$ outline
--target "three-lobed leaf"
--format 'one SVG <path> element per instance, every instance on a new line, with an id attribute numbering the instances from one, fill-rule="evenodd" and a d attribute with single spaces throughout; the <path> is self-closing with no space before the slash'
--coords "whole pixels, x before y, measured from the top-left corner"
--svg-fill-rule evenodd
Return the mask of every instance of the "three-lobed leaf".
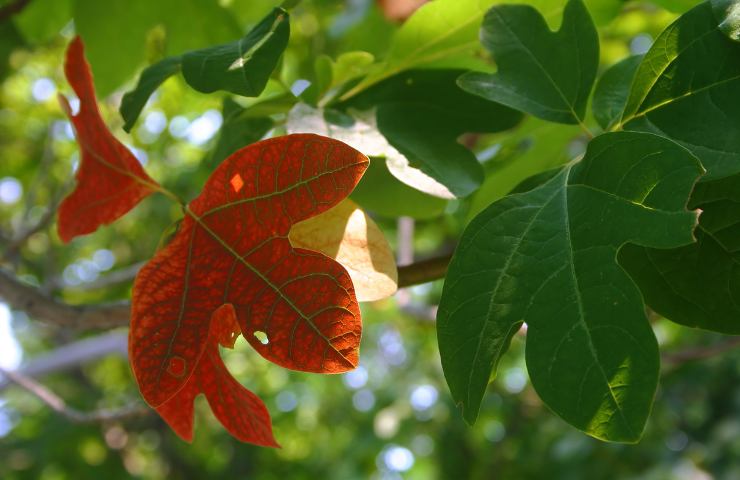
<path id="1" fill-rule="evenodd" d="M 686 200 L 702 169 L 697 159 L 679 145 L 652 134 L 621 132 L 597 136 L 589 145 L 583 161 L 565 167 L 536 189 L 507 197 L 492 204 L 468 225 L 450 264 L 439 309 L 437 331 L 444 372 L 455 401 L 462 407 L 465 418 L 472 423 L 476 418 L 489 379 L 514 334 L 524 321 L 528 324 L 526 358 L 531 381 L 543 401 L 563 419 L 594 437 L 612 441 L 633 442 L 639 439 L 651 405 L 657 383 L 659 364 L 657 343 L 646 318 L 640 291 L 616 262 L 618 248 L 628 242 L 656 248 L 670 248 L 691 243 L 697 214 L 685 210 Z"/>
<path id="2" fill-rule="evenodd" d="M 587 102 L 596 74 L 599 58 L 599 43 L 596 29 L 582 0 L 569 0 L 563 12 L 563 20 L 559 31 L 552 33 L 540 12 L 528 5 L 496 5 L 487 12 L 481 31 L 481 42 L 492 55 L 499 70 L 493 74 L 470 72 L 459 78 L 459 85 L 465 90 L 488 100 L 506 105 L 546 120 L 562 123 L 582 123 L 585 116 Z"/>
<path id="3" fill-rule="evenodd" d="M 324 373 L 342 372 L 356 367 L 361 329 L 359 309 L 350 277 L 341 265 L 322 254 L 292 247 L 288 237 L 291 225 L 330 209 L 350 193 L 367 166 L 368 158 L 342 143 L 315 135 L 299 134 L 265 140 L 237 151 L 214 171 L 199 196 L 187 206 L 185 219 L 172 241 L 144 266 L 137 276 L 134 286 L 129 344 L 132 367 L 144 398 L 155 408 L 161 406 L 181 390 L 198 369 L 208 347 L 210 325 L 217 311 L 235 320 L 246 339 L 265 358 L 287 368 Z"/>
<path id="4" fill-rule="evenodd" d="M 76 173 L 77 187 L 61 203 L 58 214 L 58 234 L 66 243 L 76 236 L 94 232 L 99 226 L 109 224 L 126 213 L 147 196 L 159 189 L 158 184 L 149 177 L 133 154 L 111 134 L 101 117 L 97 105 L 91 72 L 84 55 L 84 45 L 80 37 L 76 37 L 68 47 L 65 64 L 65 73 L 80 101 L 79 113 L 74 114 L 66 98 L 60 95 L 59 100 L 65 112 L 74 126 L 81 153 L 80 165 Z"/>

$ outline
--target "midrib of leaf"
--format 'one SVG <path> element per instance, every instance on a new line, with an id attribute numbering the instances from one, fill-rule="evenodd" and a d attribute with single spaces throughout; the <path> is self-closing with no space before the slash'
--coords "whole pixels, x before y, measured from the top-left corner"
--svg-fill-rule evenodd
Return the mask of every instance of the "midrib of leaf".
<path id="1" fill-rule="evenodd" d="M 610 397 L 631 436 L 635 437 L 631 427 L 620 405 L 615 396 L 606 374 L 602 366 L 599 362 L 599 358 L 593 342 L 589 328 L 585 318 L 585 313 L 583 309 L 583 302 L 575 269 L 573 245 L 570 228 L 570 221 L 568 203 L 568 187 L 567 180 L 562 190 L 563 199 L 562 200 L 567 249 L 569 270 L 573 282 L 578 308 L 578 324 L 584 331 L 586 335 L 588 348 L 593 358 L 594 362 L 597 366 L 602 378 L 608 389 Z M 603 192 L 602 190 L 594 189 L 595 191 Z"/>
<path id="2" fill-rule="evenodd" d="M 462 51 L 475 46 L 479 43 L 477 39 L 473 41 L 438 51 L 425 57 L 418 53 L 432 48 L 437 44 L 442 42 L 467 27 L 483 16 L 482 12 L 478 8 L 478 13 L 473 17 L 426 44 L 420 46 L 406 56 L 393 67 L 369 81 L 364 80 L 341 96 L 339 100 L 344 101 L 356 95 L 371 86 L 411 67 L 423 63 L 428 63 L 447 56 L 458 51 Z"/>
<path id="3" fill-rule="evenodd" d="M 196 214 L 188 207 L 186 207 L 186 212 L 225 249 L 251 271 L 255 274 L 284 300 L 321 338 L 325 340 L 328 346 L 330 347 L 346 361 L 348 365 L 355 367 L 340 351 L 336 349 L 330 339 L 323 334 L 320 330 L 313 322 L 312 317 L 308 316 L 296 305 L 292 301 L 289 297 L 285 295 L 279 287 L 273 283 L 260 271 L 248 262 L 215 232 Z M 344 307 L 333 306 L 340 310 Z M 343 309 L 350 313 L 347 309 Z"/>
<path id="4" fill-rule="evenodd" d="M 506 259 L 500 274 L 497 279 L 493 289 L 487 312 L 487 318 L 484 330 L 488 327 L 493 318 L 492 312 L 495 299 L 502 282 L 505 273 L 508 269 L 515 255 L 518 251 L 523 240 L 526 236 L 547 205 L 556 197 L 558 192 L 556 191 L 545 203 L 538 212 L 534 214 L 522 233 L 518 238 L 516 243 Z M 473 364 L 477 364 L 483 341 L 484 335 L 482 331 L 478 338 L 478 342 L 473 360 Z M 472 384 L 472 380 L 474 375 L 474 369 L 471 369 L 468 379 L 468 387 Z M 470 393 L 470 388 L 468 388 L 468 404 L 471 404 Z M 503 347 L 503 343 L 499 347 L 498 354 Z M 471 244 L 475 239 L 476 235 L 471 240 Z M 482 228 L 479 232 L 484 230 Z"/>
<path id="5" fill-rule="evenodd" d="M 714 32 L 718 28 L 716 27 L 695 38 L 682 49 L 676 53 L 674 57 L 669 60 L 656 76 L 655 74 L 649 87 L 645 91 L 644 95 L 640 99 L 634 112 L 630 117 L 624 118 L 615 126 L 615 129 L 621 129 L 624 124 L 633 119 L 642 115 L 637 113 L 645 100 L 655 86 L 657 82 L 666 70 L 684 53 L 696 43 Z M 670 103 L 676 99 L 670 99 L 663 103 Z M 665 52 L 666 48 L 664 45 L 663 49 Z M 671 31 L 675 30 L 675 25 Z"/>
<path id="6" fill-rule="evenodd" d="M 691 90 L 679 96 L 668 99 L 638 113 L 629 118 L 625 121 L 623 123 L 645 116 L 649 113 L 670 104 L 680 101 L 684 99 L 703 92 L 724 84 L 732 82 L 740 79 L 740 74 L 732 77 L 721 80 L 702 87 L 695 90 Z"/>

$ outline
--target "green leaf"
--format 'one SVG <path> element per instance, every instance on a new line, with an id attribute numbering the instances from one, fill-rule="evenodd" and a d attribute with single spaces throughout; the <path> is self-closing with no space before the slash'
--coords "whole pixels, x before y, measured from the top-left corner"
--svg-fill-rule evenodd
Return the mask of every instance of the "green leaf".
<path id="1" fill-rule="evenodd" d="M 480 23 L 486 8 L 495 0 L 435 0 L 424 5 L 411 16 L 394 35 L 388 52 L 384 62 L 380 64 L 356 86 L 342 96 L 344 101 L 375 84 L 406 70 L 422 67 L 428 67 L 445 60 L 454 59 L 469 55 L 479 47 L 477 36 Z"/>
<path id="2" fill-rule="evenodd" d="M 629 245 L 620 250 L 619 261 L 640 288 L 647 304 L 654 310 L 668 319 L 685 326 L 701 328 L 727 334 L 740 334 L 740 241 L 740 175 L 698 184 L 693 192 L 690 206 L 703 210 L 695 234 L 697 240 L 694 244 L 670 250 L 659 250 Z"/>
<path id="3" fill-rule="evenodd" d="M 123 129 L 127 132 L 130 132 L 149 98 L 152 94 L 166 79 L 180 71 L 181 65 L 181 57 L 169 57 L 146 68 L 141 74 L 137 84 L 134 89 L 128 92 L 123 96 L 119 110 L 125 122 Z"/>
<path id="4" fill-rule="evenodd" d="M 443 214 L 448 201 L 421 192 L 412 188 L 401 182 L 391 174 L 382 158 L 371 158 L 370 164 L 359 183 L 352 192 L 350 198 L 365 210 L 381 216 L 394 218 L 403 216 L 407 216 L 420 220 L 435 218 Z"/>
<path id="5" fill-rule="evenodd" d="M 489 74 L 473 72 L 463 75 L 459 80 L 460 86 L 466 91 L 525 112 L 546 120 L 562 123 L 581 123 L 584 119 L 587 102 L 596 74 L 599 58 L 599 44 L 597 32 L 587 10 L 580 0 L 569 0 L 564 10 L 561 28 L 556 32 L 551 31 L 538 11 L 528 5 L 497 5 L 486 14 L 481 32 L 481 41 L 486 49 L 490 51 L 498 66 L 497 74 Z"/>
<path id="6" fill-rule="evenodd" d="M 740 2 L 737 0 L 711 0 L 711 3 L 715 16 L 720 22 L 718 27 L 727 37 L 734 41 L 740 41 Z"/>
<path id="7" fill-rule="evenodd" d="M 740 111 L 737 107 L 740 103 L 740 45 L 727 38 L 719 28 L 710 3 L 703 3 L 681 16 L 658 37 L 638 68 L 622 120 L 625 129 L 651 132 L 673 139 L 693 152 L 702 162 L 707 172 L 702 181 L 714 180 L 740 172 Z"/>
<path id="8" fill-rule="evenodd" d="M 533 175 L 566 163 L 571 158 L 568 147 L 582 133 L 577 126 L 551 123 L 529 116 L 515 131 L 502 134 L 496 138 L 499 148 L 495 156 L 484 165 L 486 169 L 486 177 L 480 188 L 472 196 L 468 219 L 470 220 L 493 202 L 502 198 L 521 182 Z"/>
<path id="9" fill-rule="evenodd" d="M 630 86 L 643 56 L 635 55 L 626 58 L 618 62 L 605 71 L 597 81 L 592 102 L 592 110 L 595 118 L 601 127 L 606 130 L 621 119 L 630 91 Z"/>
<path id="10" fill-rule="evenodd" d="M 222 90 L 245 96 L 256 96 L 261 93 L 287 44 L 289 36 L 289 15 L 284 9 L 276 8 L 244 37 L 237 41 L 184 54 L 182 60 L 182 74 L 189 85 L 200 92 L 207 93 Z"/>
<path id="11" fill-rule="evenodd" d="M 156 26 L 165 32 L 164 51 L 157 52 L 159 56 L 175 56 L 187 51 L 225 42 L 240 35 L 241 31 L 230 12 L 212 0 L 158 0 L 154 2 L 147 0 L 73 0 L 73 13 L 75 29 L 85 41 L 87 56 L 92 68 L 98 95 L 104 97 L 128 80 L 147 58 L 147 37 Z"/>
<path id="12" fill-rule="evenodd" d="M 4 79 L 9 74 L 10 70 L 9 60 L 11 55 L 15 49 L 24 46 L 25 42 L 24 41 L 14 24 L 10 22 L 0 23 L 0 80 Z"/>
<path id="13" fill-rule="evenodd" d="M 566 421 L 594 437 L 610 441 L 635 442 L 640 438 L 655 392 L 659 370 L 658 345 L 646 317 L 640 292 L 616 261 L 617 250 L 627 241 L 655 248 L 671 248 L 690 243 L 697 213 L 685 210 L 686 200 L 702 170 L 698 160 L 683 148 L 667 139 L 644 133 L 622 132 L 601 135 L 592 140 L 582 161 L 565 167 L 538 188 L 497 201 L 472 221 L 463 234 L 449 268 L 438 313 L 437 331 L 443 369 L 455 402 L 459 404 L 468 423 L 475 421 L 489 378 L 522 322 L 528 323 L 526 361 L 532 384 L 545 403 Z"/>
<path id="14" fill-rule="evenodd" d="M 237 150 L 262 139 L 274 126 L 274 122 L 268 117 L 253 117 L 249 115 L 249 109 L 243 108 L 229 97 L 224 99 L 222 111 L 223 123 L 219 133 L 218 139 L 209 159 L 205 164 L 212 170 L 226 158 Z"/>
<path id="15" fill-rule="evenodd" d="M 96 91 L 99 97 L 105 97 L 127 80 L 145 59 L 145 49 L 147 33 L 157 20 L 149 2 L 138 0 L 111 0 L 103 2 L 96 0 L 73 0 L 73 13 L 76 32 L 85 40 L 86 57 L 91 66 L 95 82 Z"/>
<path id="16" fill-rule="evenodd" d="M 31 2 L 17 14 L 13 16 L 13 21 L 25 39 L 29 42 L 39 44 L 53 39 L 71 19 L 71 0 L 35 0 Z"/>
<path id="17" fill-rule="evenodd" d="M 412 70 L 385 80 L 340 106 L 367 110 L 376 107 L 377 127 L 390 144 L 406 158 L 409 164 L 446 187 L 452 195 L 459 197 L 467 196 L 479 187 L 483 179 L 482 168 L 471 151 L 457 142 L 457 137 L 466 132 L 498 132 L 512 128 L 523 118 L 520 113 L 496 103 L 482 102 L 476 97 L 461 90 L 455 82 L 462 70 Z"/>

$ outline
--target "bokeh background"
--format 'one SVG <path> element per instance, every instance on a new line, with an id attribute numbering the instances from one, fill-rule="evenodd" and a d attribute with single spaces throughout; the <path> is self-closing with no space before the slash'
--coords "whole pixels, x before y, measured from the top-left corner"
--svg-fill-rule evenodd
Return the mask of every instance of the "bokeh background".
<path id="1" fill-rule="evenodd" d="M 653 323 L 664 354 L 660 389 L 643 440 L 635 446 L 600 443 L 568 426 L 543 406 L 529 383 L 523 357 L 524 335 L 517 335 L 486 395 L 477 424 L 468 427 L 451 401 L 441 370 L 434 327 L 434 307 L 441 295 L 441 280 L 402 291 L 396 297 L 363 305 L 363 333 L 360 368 L 344 375 L 326 376 L 290 372 L 265 361 L 240 338 L 234 350 L 221 352 L 232 374 L 267 403 L 281 449 L 265 449 L 237 442 L 217 423 L 203 399 L 197 401 L 196 434 L 192 445 L 179 440 L 154 413 L 129 420 L 80 425 L 56 414 L 30 394 L 0 380 L 0 478 L 5 479 L 291 479 L 490 479 L 740 479 L 740 350 L 706 347 L 724 342 L 721 336 L 677 326 L 657 317 Z M 37 223 L 68 189 L 79 157 L 72 129 L 57 104 L 56 93 L 71 94 L 62 73 L 63 50 L 76 31 L 74 19 L 86 18 L 86 40 L 111 55 L 111 67 L 96 76 L 103 113 L 111 129 L 131 148 L 153 177 L 185 198 L 194 198 L 217 161 L 213 151 L 221 127 L 223 95 L 198 95 L 176 76 L 156 92 L 130 136 L 124 133 L 118 110 L 122 93 L 133 86 L 138 70 L 122 71 L 117 63 L 142 66 L 163 56 L 165 39 L 178 39 L 188 48 L 209 46 L 218 38 L 236 39 L 280 1 L 190 0 L 171 6 L 178 22 L 140 26 L 136 18 L 152 1 L 32 0 L 21 12 L 0 23 L 0 237 L 7 248 L 15 234 Z M 155 195 L 110 227 L 63 246 L 52 221 L 4 256 L 4 265 L 25 281 L 74 305 L 129 299 L 133 271 L 154 252 L 181 213 L 165 199 Z M 571 127 L 527 121 L 509 136 L 493 135 L 476 138 L 475 148 L 489 175 L 482 190 L 468 200 L 444 202 L 419 195 L 403 206 L 362 195 L 354 198 L 373 215 L 393 246 L 418 259 L 449 250 L 473 213 L 505 193 L 514 162 L 540 161 L 554 165 L 582 152 L 583 141 Z M 125 357 L 125 331 L 79 333 L 44 324 L 0 302 L 0 367 L 24 369 L 84 348 L 104 344 L 104 351 L 37 377 L 73 407 L 85 411 L 126 406 L 141 401 Z M 298 91 L 312 81 L 316 57 L 363 49 L 381 59 L 404 15 L 383 9 L 401 2 L 361 0 L 305 0 L 292 10 L 290 45 L 267 92 Z M 603 68 L 630 54 L 645 52 L 659 32 L 693 1 L 663 0 L 654 3 L 595 0 L 587 3 L 600 26 Z M 281 134 L 279 111 L 275 123 L 257 136 Z M 545 10 L 562 6 L 560 0 L 531 1 Z"/>

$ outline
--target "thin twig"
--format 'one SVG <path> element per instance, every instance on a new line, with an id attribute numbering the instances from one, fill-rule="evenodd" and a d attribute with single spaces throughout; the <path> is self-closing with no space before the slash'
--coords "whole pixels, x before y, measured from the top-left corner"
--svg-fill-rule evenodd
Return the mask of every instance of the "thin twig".
<path id="1" fill-rule="evenodd" d="M 127 331 L 114 331 L 91 337 L 88 337 L 68 343 L 31 359 L 16 371 L 24 375 L 37 379 L 52 373 L 73 369 L 81 365 L 92 362 L 104 357 L 115 356 L 123 359 L 127 358 L 128 350 Z M 0 378 L 0 393 L 11 383 L 6 379 Z"/>
<path id="2" fill-rule="evenodd" d="M 14 383 L 38 398 L 53 410 L 71 421 L 77 423 L 92 423 L 116 420 L 120 420 L 145 415 L 150 410 L 142 405 L 132 405 L 115 410 L 103 409 L 88 412 L 84 412 L 67 406 L 64 400 L 40 383 L 18 372 L 0 368 L 0 373 Z"/>
<path id="3" fill-rule="evenodd" d="M 19 13 L 29 4 L 31 0 L 17 0 L 1 7 L 0 8 L 0 23 Z"/>
<path id="4" fill-rule="evenodd" d="M 740 347 L 740 336 L 736 336 L 707 346 L 691 347 L 681 351 L 665 353 L 661 356 L 663 364 L 675 366 L 690 361 L 706 359 L 736 348 Z"/>
<path id="5" fill-rule="evenodd" d="M 23 283 L 12 274 L 0 268 L 0 296 L 13 308 L 25 311 L 31 318 L 60 326 L 81 329 L 93 328 L 106 329 L 128 325 L 130 317 L 130 305 L 126 302 L 97 305 L 88 305 L 74 306 L 61 302 L 46 295 L 33 286 Z"/>
<path id="6" fill-rule="evenodd" d="M 61 276 L 56 277 L 52 283 L 54 290 L 60 288 L 72 289 L 78 291 L 87 291 L 105 288 L 115 285 L 132 281 L 146 262 L 140 262 L 115 270 L 101 276 L 94 281 L 81 283 L 78 285 L 70 285 L 66 284 Z"/>

